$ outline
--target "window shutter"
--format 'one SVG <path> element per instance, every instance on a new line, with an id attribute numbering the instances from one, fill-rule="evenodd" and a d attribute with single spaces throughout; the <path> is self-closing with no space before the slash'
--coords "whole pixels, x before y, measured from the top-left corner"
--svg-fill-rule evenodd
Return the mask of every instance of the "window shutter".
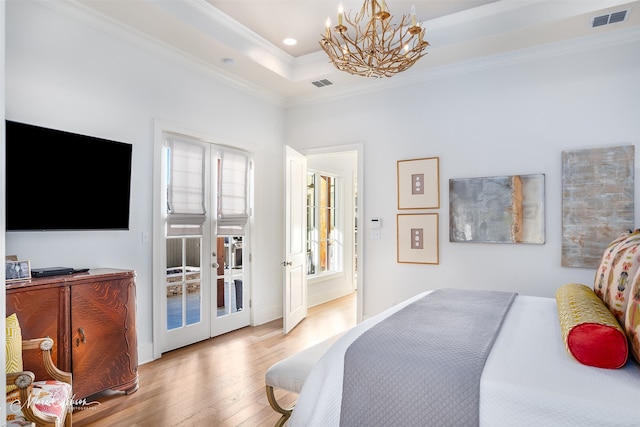
<path id="1" fill-rule="evenodd" d="M 186 235 L 203 234 L 203 225 L 206 219 L 205 196 L 204 191 L 205 147 L 199 144 L 172 138 L 168 140 L 169 155 L 168 199 L 168 235 Z"/>
<path id="2" fill-rule="evenodd" d="M 219 179 L 217 227 L 217 235 L 244 235 L 244 228 L 248 220 L 247 197 L 247 182 L 249 158 L 246 153 L 224 149 L 220 151 L 219 166 Z"/>

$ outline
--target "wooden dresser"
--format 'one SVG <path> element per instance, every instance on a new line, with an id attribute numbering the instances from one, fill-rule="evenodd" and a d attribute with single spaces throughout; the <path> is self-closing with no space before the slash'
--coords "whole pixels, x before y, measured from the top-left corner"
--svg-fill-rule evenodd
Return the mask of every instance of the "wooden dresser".
<path id="1" fill-rule="evenodd" d="M 86 273 L 38 278 L 27 281 L 9 282 L 6 287 L 6 316 L 16 312 L 22 330 L 23 340 L 47 336 L 54 338 L 53 359 L 61 370 L 72 372 L 75 398 L 80 399 L 105 390 L 123 391 L 128 394 L 138 390 L 138 356 L 137 349 L 135 272 L 127 270 L 107 269 L 93 269 Z M 44 371 L 35 367 L 43 364 L 25 356 L 23 369 L 34 371 L 37 379 L 48 377 Z"/>

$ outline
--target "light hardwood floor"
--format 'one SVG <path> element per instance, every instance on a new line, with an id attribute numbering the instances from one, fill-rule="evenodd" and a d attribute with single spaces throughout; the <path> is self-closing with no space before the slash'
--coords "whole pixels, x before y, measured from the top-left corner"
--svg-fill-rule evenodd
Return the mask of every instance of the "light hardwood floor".
<path id="1" fill-rule="evenodd" d="M 348 329 L 356 324 L 356 292 L 345 297 L 309 309 L 308 316 L 286 338 L 282 333 L 282 321 L 278 320 L 255 327 L 248 327 L 186 347 L 166 353 L 159 359 L 139 367 L 140 389 L 127 397 L 119 393 L 104 394 L 86 400 L 100 403 L 74 412 L 73 423 L 74 427 L 89 426 L 152 426 L 156 427 L 191 426 L 245 426 L 250 427 L 273 426 L 279 417 L 270 407 L 266 399 L 264 378 L 266 370 L 277 361 Z M 280 392 L 277 396 L 281 404 L 292 404 L 298 395 Z"/>

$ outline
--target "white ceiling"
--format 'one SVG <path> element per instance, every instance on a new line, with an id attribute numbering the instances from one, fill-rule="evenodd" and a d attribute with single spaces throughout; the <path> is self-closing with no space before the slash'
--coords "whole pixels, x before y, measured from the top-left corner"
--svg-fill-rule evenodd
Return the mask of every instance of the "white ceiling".
<path id="1" fill-rule="evenodd" d="M 233 0 L 229 1 L 207 0 L 213 6 L 273 44 L 293 56 L 297 57 L 319 51 L 318 41 L 325 30 L 325 21 L 328 16 L 336 25 L 338 5 L 342 2 L 345 12 L 351 11 L 353 15 L 361 10 L 364 0 L 324 0 L 320 1 L 296 0 L 277 1 Z M 412 6 L 416 7 L 416 16 L 418 20 L 425 21 L 441 17 L 491 3 L 497 0 L 452 0 L 404 1 L 388 0 L 387 4 L 393 15 L 397 17 L 409 14 Z M 281 41 L 287 37 L 293 37 L 299 41 L 298 45 L 291 47 L 284 46 Z"/>
<path id="2" fill-rule="evenodd" d="M 281 1 L 249 0 L 68 0 L 64 3 L 83 12 L 85 16 L 119 31 L 140 36 L 235 84 L 260 94 L 284 105 L 291 105 L 305 100 L 337 96 L 416 80 L 453 66 L 547 45 L 609 32 L 640 28 L 640 2 L 621 0 L 429 0 L 404 1 L 386 0 L 390 12 L 396 19 L 408 13 L 415 4 L 417 18 L 426 28 L 425 38 L 430 44 L 427 55 L 421 59 L 408 71 L 387 79 L 371 79 L 340 72 L 331 65 L 318 43 L 328 16 L 336 23 L 338 0 L 287 0 Z M 629 9 L 625 22 L 591 28 L 592 17 Z M 342 0 L 346 12 L 358 13 L 364 2 L 359 0 Z M 318 88 L 310 82 L 327 78 L 333 85 Z M 287 47 L 281 42 L 287 36 L 298 40 L 297 46 Z"/>

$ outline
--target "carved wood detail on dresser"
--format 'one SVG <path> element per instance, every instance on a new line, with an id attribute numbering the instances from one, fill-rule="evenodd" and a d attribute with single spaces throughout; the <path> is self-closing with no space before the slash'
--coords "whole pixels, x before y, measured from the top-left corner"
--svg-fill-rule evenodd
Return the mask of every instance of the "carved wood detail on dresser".
<path id="1" fill-rule="evenodd" d="M 138 355 L 137 350 L 135 273 L 129 270 L 107 269 L 93 269 L 88 272 L 59 276 L 33 278 L 29 281 L 9 282 L 6 287 L 6 315 L 16 313 L 22 330 L 23 340 L 47 336 L 54 338 L 53 359 L 59 368 L 72 373 L 75 398 L 80 399 L 105 390 L 124 391 L 127 395 L 138 389 Z M 47 377 L 46 373 L 32 367 L 40 365 L 25 357 L 24 369 L 34 371 L 36 378 Z"/>

